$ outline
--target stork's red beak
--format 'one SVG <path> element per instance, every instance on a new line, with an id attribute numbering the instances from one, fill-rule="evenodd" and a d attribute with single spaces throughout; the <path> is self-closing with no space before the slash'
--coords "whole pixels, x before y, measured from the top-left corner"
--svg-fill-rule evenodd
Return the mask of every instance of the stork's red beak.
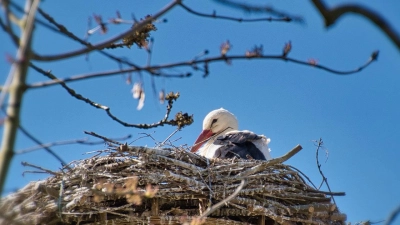
<path id="1" fill-rule="evenodd" d="M 203 130 L 200 135 L 199 135 L 192 148 L 191 147 L 191 152 L 197 152 L 200 147 L 204 144 L 205 140 L 206 140 L 212 136 L 213 134 L 214 133 L 210 130 Z"/>

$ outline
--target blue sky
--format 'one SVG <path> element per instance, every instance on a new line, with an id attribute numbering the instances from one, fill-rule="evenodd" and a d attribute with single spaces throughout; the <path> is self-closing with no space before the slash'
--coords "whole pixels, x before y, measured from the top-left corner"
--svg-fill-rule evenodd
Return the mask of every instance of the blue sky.
<path id="1" fill-rule="evenodd" d="M 175 145 L 191 145 L 201 130 L 202 119 L 211 110 L 222 107 L 228 109 L 238 117 L 240 129 L 247 129 L 271 137 L 272 157 L 279 157 L 296 145 L 301 144 L 304 149 L 287 162 L 303 171 L 318 185 L 321 179 L 316 166 L 314 140 L 322 138 L 329 153 L 329 158 L 325 164 L 324 152 L 321 152 L 322 168 L 333 191 L 345 191 L 347 196 L 335 198 L 340 210 L 348 215 L 348 221 L 353 223 L 365 220 L 378 221 L 385 219 L 393 209 L 400 204 L 399 153 L 398 145 L 400 124 L 399 90 L 400 78 L 399 52 L 384 34 L 368 21 L 358 16 L 346 15 L 328 30 L 323 27 L 323 20 L 308 1 L 267 1 L 276 8 L 305 18 L 305 24 L 275 22 L 241 23 L 196 17 L 179 8 L 174 9 L 163 17 L 169 22 L 156 24 L 158 31 L 151 33 L 154 40 L 152 64 L 161 64 L 189 60 L 205 49 L 209 50 L 211 56 L 217 56 L 222 42 L 229 40 L 233 47 L 228 54 L 241 54 L 257 45 L 263 45 L 264 54 L 280 54 L 285 42 L 291 41 L 293 47 L 289 56 L 301 60 L 316 59 L 319 64 L 340 70 L 351 70 L 363 64 L 374 50 L 380 50 L 378 61 L 359 73 L 348 76 L 339 76 L 314 68 L 276 60 L 255 60 L 233 61 L 231 65 L 216 63 L 210 65 L 210 75 L 205 79 L 200 72 L 194 72 L 192 77 L 183 79 L 155 78 L 156 89 L 182 93 L 180 99 L 174 104 L 173 113 L 183 111 L 194 115 L 195 123 L 177 133 L 172 139 Z M 24 98 L 21 121 L 22 125 L 44 143 L 87 137 L 82 131 L 93 131 L 108 137 L 121 137 L 131 133 L 134 139 L 148 132 L 158 141 L 162 141 L 176 129 L 168 126 L 150 130 L 141 130 L 124 127 L 114 122 L 102 111 L 70 97 L 65 90 L 57 86 L 40 89 L 29 90 Z M 138 74 L 132 74 L 133 81 L 142 81 L 147 95 L 144 109 L 136 111 L 137 101 L 131 96 L 131 88 L 120 75 L 68 84 L 79 93 L 95 101 L 108 106 L 120 118 L 131 123 L 152 123 L 163 117 L 166 105 L 160 105 L 151 87 L 151 78 L 143 72 L 141 80 Z M 112 18 L 118 9 L 124 19 L 130 19 L 132 14 L 139 18 L 155 13 L 170 1 L 84 1 L 44 1 L 40 6 L 76 35 L 83 37 L 87 28 L 87 19 L 94 14 L 102 15 L 103 19 Z M 92 52 L 87 60 L 83 57 L 49 63 L 36 64 L 60 77 L 118 69 L 117 64 L 98 54 Z M 7 193 L 24 186 L 30 181 L 46 178 L 35 174 L 22 175 L 23 171 L 31 169 L 21 166 L 22 160 L 57 171 L 60 163 L 42 150 L 17 156 L 13 160 L 6 186 Z M 34 38 L 33 49 L 43 55 L 59 53 L 81 48 L 79 44 L 38 26 Z M 383 14 L 400 32 L 399 1 L 357 1 Z M 189 6 L 201 12 L 210 13 L 215 9 L 218 14 L 247 18 L 266 17 L 259 14 L 248 14 L 211 2 L 183 1 Z M 101 146 L 68 145 L 52 148 L 67 162 L 88 157 L 84 152 L 106 148 Z M 146 52 L 134 46 L 130 49 L 120 49 L 111 53 L 123 57 L 143 66 L 148 58 Z M 95 43 L 117 34 L 127 29 L 129 25 L 109 26 L 109 33 L 105 35 L 93 34 L 89 40 Z M 2 31 L 0 37 L 3 43 L 0 47 L 2 55 L 15 55 L 15 48 Z M 36 145 L 20 132 L 17 139 L 16 151 Z M 10 66 L 4 58 L 0 62 L 0 81 L 4 82 Z M 48 79 L 30 69 L 28 79 L 29 84 Z M 144 138 L 132 144 L 154 146 L 154 141 L 149 138 Z M 176 73 L 188 72 L 191 68 L 178 68 L 165 72 Z M 326 1 L 330 6 L 346 1 Z"/>

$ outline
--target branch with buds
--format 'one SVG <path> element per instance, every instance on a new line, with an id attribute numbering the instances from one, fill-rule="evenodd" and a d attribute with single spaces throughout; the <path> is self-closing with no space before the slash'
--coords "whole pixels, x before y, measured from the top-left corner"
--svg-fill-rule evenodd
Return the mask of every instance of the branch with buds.
<path id="1" fill-rule="evenodd" d="M 133 124 L 125 122 L 120 119 L 111 113 L 111 109 L 107 106 L 97 103 L 85 97 L 78 93 L 74 90 L 66 85 L 66 83 L 62 81 L 58 83 L 72 96 L 79 100 L 83 101 L 96 108 L 106 111 L 107 115 L 114 120 L 124 126 L 129 127 L 133 127 L 143 129 L 155 128 L 156 127 L 166 125 L 178 126 L 179 128 L 183 128 L 184 126 L 189 125 L 193 122 L 193 115 L 190 116 L 186 113 L 180 112 L 176 114 L 174 119 L 168 120 L 173 104 L 179 97 L 179 93 L 174 93 L 172 92 L 165 97 L 168 102 L 167 109 L 166 113 L 163 119 L 158 122 L 150 124 Z M 35 69 L 38 72 L 50 78 L 51 79 L 59 81 L 59 79 L 49 71 L 45 71 L 31 63 L 31 67 Z"/>

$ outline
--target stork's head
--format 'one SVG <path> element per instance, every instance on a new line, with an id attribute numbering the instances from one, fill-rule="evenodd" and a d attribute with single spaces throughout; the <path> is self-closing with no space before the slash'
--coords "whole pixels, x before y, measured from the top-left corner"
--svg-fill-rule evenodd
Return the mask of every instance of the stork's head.
<path id="1" fill-rule="evenodd" d="M 233 114 L 226 110 L 222 108 L 215 110 L 211 111 L 203 120 L 203 130 L 195 142 L 193 148 L 192 146 L 191 152 L 196 152 L 202 145 L 206 140 L 213 136 L 219 136 L 224 134 L 229 131 L 236 130 L 238 129 L 238 122 L 236 118 Z"/>

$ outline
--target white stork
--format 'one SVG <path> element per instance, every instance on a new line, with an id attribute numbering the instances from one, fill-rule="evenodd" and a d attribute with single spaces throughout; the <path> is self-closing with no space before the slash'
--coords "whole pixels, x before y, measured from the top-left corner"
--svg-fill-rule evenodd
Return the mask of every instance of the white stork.
<path id="1" fill-rule="evenodd" d="M 195 142 L 190 152 L 198 152 L 199 154 L 208 158 L 230 158 L 237 157 L 247 159 L 270 160 L 271 158 L 268 146 L 270 139 L 262 135 L 258 135 L 248 130 L 238 131 L 238 122 L 235 116 L 225 109 L 221 108 L 210 112 L 204 119 L 203 124 L 203 130 Z"/>

